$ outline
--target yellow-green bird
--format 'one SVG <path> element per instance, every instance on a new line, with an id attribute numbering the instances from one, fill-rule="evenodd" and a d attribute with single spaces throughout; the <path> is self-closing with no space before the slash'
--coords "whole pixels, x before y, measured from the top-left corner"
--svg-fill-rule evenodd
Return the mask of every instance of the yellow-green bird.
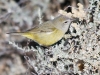
<path id="1" fill-rule="evenodd" d="M 31 39 L 39 44 L 39 45 L 47 47 L 57 42 L 61 39 L 62 39 L 62 38 L 66 32 L 67 32 L 70 25 L 73 20 L 73 19 L 67 17 L 62 15 L 59 16 L 52 20 L 44 22 L 45 23 L 40 24 L 40 25 L 33 28 L 27 31 L 23 32 L 12 32 L 7 34 L 20 35 L 21 35 L 30 39 Z"/>

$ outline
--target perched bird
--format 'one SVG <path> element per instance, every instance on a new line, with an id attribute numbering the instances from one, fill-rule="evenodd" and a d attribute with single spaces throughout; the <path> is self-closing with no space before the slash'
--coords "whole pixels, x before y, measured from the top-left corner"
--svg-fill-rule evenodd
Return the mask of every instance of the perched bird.
<path id="1" fill-rule="evenodd" d="M 20 35 L 21 35 L 30 39 L 31 39 L 39 44 L 39 45 L 47 47 L 57 42 L 61 39 L 62 39 L 62 38 L 66 32 L 67 32 L 70 25 L 73 20 L 73 19 L 67 17 L 62 15 L 59 16 L 52 20 L 44 22 L 45 23 L 40 24 L 40 25 L 33 28 L 27 31 L 23 32 L 12 32 L 7 34 Z"/>

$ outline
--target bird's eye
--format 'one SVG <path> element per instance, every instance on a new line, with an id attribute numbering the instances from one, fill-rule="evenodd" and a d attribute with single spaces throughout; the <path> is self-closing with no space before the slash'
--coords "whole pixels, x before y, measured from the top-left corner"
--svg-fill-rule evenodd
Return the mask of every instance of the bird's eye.
<path id="1" fill-rule="evenodd" d="M 66 22 L 68 21 L 64 22 L 64 23 L 68 23 Z"/>

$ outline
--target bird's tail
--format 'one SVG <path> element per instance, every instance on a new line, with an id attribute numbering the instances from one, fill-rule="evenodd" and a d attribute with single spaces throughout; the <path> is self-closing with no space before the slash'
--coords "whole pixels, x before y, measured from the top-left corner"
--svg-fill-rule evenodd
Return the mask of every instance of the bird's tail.
<path id="1" fill-rule="evenodd" d="M 34 39 L 34 35 L 32 33 L 24 32 L 10 32 L 12 33 L 8 33 L 6 34 L 15 35 L 20 35 L 26 37 L 30 39 Z"/>
<path id="2" fill-rule="evenodd" d="M 5 34 L 16 35 L 23 35 L 25 33 L 23 32 L 10 32 Z"/>

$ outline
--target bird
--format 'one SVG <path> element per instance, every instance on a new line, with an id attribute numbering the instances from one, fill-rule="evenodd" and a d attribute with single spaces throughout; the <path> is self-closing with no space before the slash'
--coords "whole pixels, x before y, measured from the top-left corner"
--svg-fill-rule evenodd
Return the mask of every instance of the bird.
<path id="1" fill-rule="evenodd" d="M 69 17 L 62 15 L 60 15 L 55 18 L 51 20 L 44 22 L 37 26 L 35 26 L 35 27 L 23 32 L 11 32 L 6 34 L 19 35 L 20 35 L 30 39 L 37 43 L 41 46 L 47 47 L 53 45 L 54 44 L 63 38 L 64 34 L 67 32 L 70 25 L 74 19 L 73 18 L 69 18 Z"/>

